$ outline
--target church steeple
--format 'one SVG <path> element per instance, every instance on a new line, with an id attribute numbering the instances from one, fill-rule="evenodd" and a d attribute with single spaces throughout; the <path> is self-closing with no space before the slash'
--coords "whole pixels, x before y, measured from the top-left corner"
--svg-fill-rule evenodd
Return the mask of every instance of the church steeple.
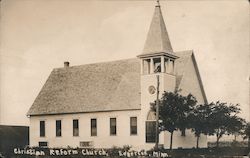
<path id="1" fill-rule="evenodd" d="M 155 6 L 155 10 L 148 33 L 147 37 L 142 54 L 163 53 L 162 52 L 173 54 L 173 50 L 169 38 L 165 24 L 162 14 L 161 9 L 161 7 L 158 0 L 157 1 L 157 5 Z"/>
<path id="2" fill-rule="evenodd" d="M 141 74 L 146 74 L 163 73 L 174 74 L 175 60 L 176 59 L 178 58 L 173 51 L 169 38 L 166 28 L 164 20 L 162 15 L 161 8 L 159 2 L 159 0 L 157 0 L 157 4 L 155 7 L 154 15 L 153 16 L 147 37 L 142 54 L 138 55 L 137 57 L 141 59 Z"/>

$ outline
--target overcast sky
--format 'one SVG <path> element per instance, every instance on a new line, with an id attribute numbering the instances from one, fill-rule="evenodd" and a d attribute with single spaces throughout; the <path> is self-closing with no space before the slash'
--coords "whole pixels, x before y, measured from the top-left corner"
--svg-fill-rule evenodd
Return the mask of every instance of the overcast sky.
<path id="1" fill-rule="evenodd" d="M 29 121 L 26 114 L 42 87 L 53 68 L 63 66 L 63 62 L 67 60 L 72 65 L 79 65 L 96 62 L 109 61 L 120 59 L 133 58 L 142 52 L 147 33 L 154 12 L 155 1 L 145 0 L 131 1 L 119 0 L 115 1 L 59 0 L 1 0 L 1 7 L 0 36 L 1 43 L 0 66 L 0 106 L 0 124 L 23 125 L 28 125 Z M 249 30 L 249 5 L 247 0 L 209 0 L 205 1 L 197 0 L 175 0 L 170 1 L 162 1 L 161 5 L 167 28 L 174 51 L 191 50 L 193 48 L 201 75 L 206 93 L 209 102 L 219 100 L 241 105 L 243 118 L 249 118 Z"/>

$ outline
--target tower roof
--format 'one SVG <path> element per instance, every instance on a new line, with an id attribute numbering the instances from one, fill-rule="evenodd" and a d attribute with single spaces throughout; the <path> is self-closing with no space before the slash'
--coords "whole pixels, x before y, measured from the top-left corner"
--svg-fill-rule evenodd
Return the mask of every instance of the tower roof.
<path id="1" fill-rule="evenodd" d="M 144 47 L 143 52 L 141 55 L 151 54 L 160 53 L 164 53 L 173 54 L 173 51 L 169 38 L 165 24 L 162 14 L 160 4 L 159 6 L 159 2 L 155 7 L 154 15 L 153 16 L 150 26 L 147 36 L 147 38 Z"/>

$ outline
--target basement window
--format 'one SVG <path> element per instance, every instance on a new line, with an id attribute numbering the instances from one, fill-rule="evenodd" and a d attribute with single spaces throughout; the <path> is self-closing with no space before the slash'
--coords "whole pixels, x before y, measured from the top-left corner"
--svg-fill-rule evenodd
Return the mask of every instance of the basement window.
<path id="1" fill-rule="evenodd" d="M 80 143 L 80 147 L 92 147 L 93 146 L 93 142 L 91 141 L 81 141 Z"/>
<path id="2" fill-rule="evenodd" d="M 48 147 L 48 143 L 46 142 L 39 142 L 39 147 Z"/>

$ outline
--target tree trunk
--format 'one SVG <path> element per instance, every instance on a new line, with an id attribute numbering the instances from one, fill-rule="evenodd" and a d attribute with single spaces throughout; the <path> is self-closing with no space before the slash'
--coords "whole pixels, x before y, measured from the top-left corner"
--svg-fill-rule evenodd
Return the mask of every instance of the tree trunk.
<path id="1" fill-rule="evenodd" d="M 181 132 L 181 136 L 186 136 L 186 134 L 184 133 L 186 133 L 184 128 L 183 130 L 182 128 Z"/>
<path id="2" fill-rule="evenodd" d="M 199 147 L 199 141 L 200 135 L 197 136 L 196 148 L 198 149 Z"/>
<path id="3" fill-rule="evenodd" d="M 221 136 L 217 135 L 216 144 L 217 149 L 219 146 L 219 141 L 220 137 Z"/>
<path id="4" fill-rule="evenodd" d="M 170 150 L 172 150 L 172 146 L 173 138 L 173 133 L 175 132 L 171 132 L 170 143 Z"/>

